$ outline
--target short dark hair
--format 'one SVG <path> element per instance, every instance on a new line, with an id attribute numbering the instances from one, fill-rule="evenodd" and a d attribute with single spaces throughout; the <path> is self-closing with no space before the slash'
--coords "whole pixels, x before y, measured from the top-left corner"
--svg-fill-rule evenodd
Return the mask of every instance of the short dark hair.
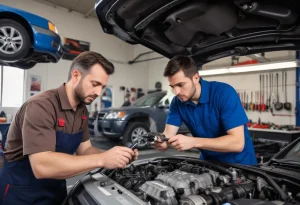
<path id="1" fill-rule="evenodd" d="M 178 55 L 178 56 L 173 57 L 168 63 L 164 71 L 164 77 L 171 77 L 177 73 L 181 70 L 184 72 L 185 76 L 191 78 L 197 73 L 198 73 L 198 70 L 196 66 L 195 62 L 191 57 L 187 56 Z"/>
<path id="2" fill-rule="evenodd" d="M 73 61 L 70 68 L 68 79 L 69 81 L 71 78 L 71 76 L 72 72 L 75 68 L 80 70 L 84 75 L 89 72 L 91 67 L 96 64 L 100 64 L 108 75 L 110 75 L 114 73 L 114 65 L 104 57 L 100 54 L 96 52 L 90 51 L 85 51 L 78 55 Z"/>

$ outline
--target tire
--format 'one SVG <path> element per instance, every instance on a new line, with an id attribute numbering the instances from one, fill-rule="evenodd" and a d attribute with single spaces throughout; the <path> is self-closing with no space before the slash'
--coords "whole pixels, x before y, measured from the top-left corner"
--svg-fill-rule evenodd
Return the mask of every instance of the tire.
<path id="1" fill-rule="evenodd" d="M 140 122 L 131 122 L 131 124 L 130 122 L 125 130 L 123 137 L 123 142 L 125 145 L 128 141 L 129 142 L 133 143 L 134 139 L 135 139 L 133 135 L 134 134 L 139 134 L 135 131 L 142 130 L 145 132 L 140 134 L 145 134 L 149 132 L 150 131 L 149 127 L 145 124 Z M 143 148 L 146 146 L 142 146 L 138 145 L 137 148 Z"/>
<path id="2" fill-rule="evenodd" d="M 13 20 L 7 19 L 0 19 L 0 59 L 6 61 L 17 61 L 23 59 L 28 53 L 31 46 L 30 37 L 28 31 L 19 23 Z M 9 45 L 14 45 L 15 47 L 8 46 L 7 42 L 8 43 L 12 43 Z M 11 32 L 15 32 L 13 34 L 13 38 L 11 38 Z"/>

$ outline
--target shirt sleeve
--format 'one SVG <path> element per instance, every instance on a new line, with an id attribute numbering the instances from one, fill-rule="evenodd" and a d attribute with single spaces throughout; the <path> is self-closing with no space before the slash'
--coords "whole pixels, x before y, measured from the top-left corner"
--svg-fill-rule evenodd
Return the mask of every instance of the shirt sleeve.
<path id="1" fill-rule="evenodd" d="M 54 109 L 52 105 L 48 102 L 32 101 L 27 104 L 25 109 L 24 114 L 23 120 L 20 121 L 20 126 L 22 131 L 23 149 L 23 155 L 27 155 L 40 152 L 51 151 L 55 151 L 56 140 L 55 119 L 50 109 Z"/>
<path id="2" fill-rule="evenodd" d="M 223 90 L 220 94 L 220 100 L 219 98 L 220 106 L 220 110 L 222 122 L 225 129 L 227 131 L 234 128 L 239 126 L 244 125 L 248 122 L 248 118 L 243 107 L 242 106 L 240 99 L 237 93 L 234 88 L 229 85 L 225 85 L 227 86 L 222 86 Z"/>
<path id="3" fill-rule="evenodd" d="M 175 126 L 180 127 L 182 123 L 182 121 L 178 108 L 179 110 L 178 105 L 176 101 L 176 97 L 174 97 L 170 105 L 169 112 L 167 117 L 166 124 L 174 125 Z"/>
<path id="4" fill-rule="evenodd" d="M 84 111 L 84 114 L 87 118 L 84 120 L 82 130 L 83 128 L 83 136 L 81 142 L 84 142 L 90 139 L 90 135 L 88 125 L 88 112 L 86 108 Z"/>

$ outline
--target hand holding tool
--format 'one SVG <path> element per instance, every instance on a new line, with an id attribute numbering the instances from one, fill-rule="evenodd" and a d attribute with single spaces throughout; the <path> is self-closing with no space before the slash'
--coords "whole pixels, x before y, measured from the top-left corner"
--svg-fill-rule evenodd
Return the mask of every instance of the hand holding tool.
<path id="1" fill-rule="evenodd" d="M 149 145 L 155 142 L 164 142 L 168 141 L 168 139 L 164 134 L 155 132 L 149 132 L 149 133 L 139 136 L 135 142 L 134 143 L 130 142 L 128 142 L 124 145 L 127 147 L 133 149 L 137 147 L 137 146 L 143 144 L 141 145 L 145 145 L 143 146 Z"/>
<path id="2" fill-rule="evenodd" d="M 130 143 L 132 142 L 128 142 L 124 145 L 127 147 L 132 149 L 136 148 L 136 146 L 141 142 Z"/>
<path id="3" fill-rule="evenodd" d="M 167 139 L 166 136 L 162 133 L 152 132 L 150 132 L 144 135 L 141 136 L 146 140 L 146 141 L 150 143 L 153 142 L 159 142 L 157 141 L 166 142 L 168 141 L 168 137 Z"/>

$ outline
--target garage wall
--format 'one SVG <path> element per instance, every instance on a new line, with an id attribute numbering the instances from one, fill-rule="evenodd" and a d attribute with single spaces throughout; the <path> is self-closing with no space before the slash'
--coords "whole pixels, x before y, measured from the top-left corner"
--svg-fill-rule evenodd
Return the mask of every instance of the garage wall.
<path id="1" fill-rule="evenodd" d="M 127 62 L 133 58 L 134 54 L 133 46 L 130 45 L 110 35 L 103 33 L 98 20 L 94 18 L 84 18 L 83 15 L 75 12 L 69 12 L 65 9 L 60 7 L 55 8 L 33 0 L 1 0 L 1 4 L 18 8 L 41 16 L 53 22 L 57 27 L 62 38 L 67 37 L 90 42 L 91 44 L 90 50 L 99 52 L 107 58 L 114 62 L 116 69 L 116 73 L 109 79 L 109 85 L 113 86 L 113 107 L 119 107 L 123 102 L 123 94 L 118 87 L 126 85 L 130 87 L 140 87 L 147 90 L 148 84 L 148 68 L 135 65 L 134 66 L 128 65 Z M 58 87 L 64 82 L 66 81 L 71 61 L 61 60 L 56 64 L 39 64 L 26 72 L 26 80 L 31 75 L 40 75 L 42 79 L 42 90 L 45 90 Z M 27 91 L 29 88 L 29 82 L 26 81 L 25 99 L 29 98 L 29 93 Z M 119 63 L 115 63 L 116 59 Z"/>
<path id="2" fill-rule="evenodd" d="M 296 74 L 296 68 L 287 70 L 287 96 L 288 102 L 291 102 L 293 110 L 291 111 L 282 110 L 278 111 L 274 110 L 274 114 L 293 115 L 291 116 L 272 116 L 271 112 L 246 111 L 248 118 L 255 122 L 260 118 L 262 122 L 279 124 L 280 125 L 296 125 L 295 113 L 294 112 L 296 104 L 295 94 L 296 92 L 295 78 Z M 202 78 L 209 81 L 218 81 L 227 83 L 231 85 L 239 92 L 248 94 L 248 103 L 251 99 L 251 91 L 253 91 L 253 102 L 255 98 L 254 92 L 259 91 L 260 87 L 259 82 L 259 75 L 261 74 L 266 75 L 270 72 L 259 72 L 257 73 L 251 73 L 240 75 L 219 76 L 205 77 Z M 279 94 L 279 101 L 283 103 L 285 99 L 284 94 L 282 91 L 282 80 L 281 75 L 282 77 L 282 72 L 278 70 L 279 78 L 279 86 L 278 90 Z M 276 87 L 274 87 L 274 94 L 276 97 Z M 276 79 L 275 76 L 276 72 L 272 72 L 274 75 L 274 80 Z M 269 90 L 269 86 L 265 87 L 265 91 L 268 87 Z M 265 84 L 266 82 L 266 76 L 265 78 Z"/>
<path id="3" fill-rule="evenodd" d="M 233 86 L 237 91 L 244 92 L 244 91 L 248 93 L 248 98 L 250 103 L 251 91 L 259 91 L 259 74 L 268 74 L 268 72 L 256 72 L 254 73 L 250 73 L 234 75 L 212 76 L 202 77 L 206 80 L 211 81 L 218 81 L 227 83 Z M 253 122 L 257 122 L 260 116 L 262 122 L 269 122 L 278 124 L 282 125 L 289 124 L 294 125 L 296 124 L 294 113 L 282 110 L 283 111 L 274 111 L 274 114 L 294 115 L 292 116 L 274 116 L 269 112 L 261 112 L 247 111 L 247 115 Z M 163 88 L 164 90 L 169 89 L 169 85 L 167 79 L 163 77 L 163 71 L 169 60 L 169 59 L 164 58 L 159 60 L 149 61 L 149 78 L 148 85 L 149 89 L 154 89 L 154 84 L 158 81 L 162 82 Z M 296 69 L 288 69 L 287 81 L 288 101 L 292 103 L 293 108 L 295 108 L 296 102 L 295 95 L 296 91 L 295 78 L 296 73 Z M 295 59 L 295 52 L 291 51 L 282 51 L 280 52 L 265 53 L 267 58 L 272 60 Z M 215 68 L 223 66 L 231 66 L 231 58 L 225 58 L 214 62 L 210 63 L 204 66 L 204 69 L 211 68 Z M 281 71 L 278 71 L 279 75 L 279 97 L 281 102 L 284 101 L 284 95 L 281 90 Z M 150 57 L 157 56 L 159 54 L 151 54 Z M 249 59 L 245 57 L 240 59 L 241 61 Z"/>

